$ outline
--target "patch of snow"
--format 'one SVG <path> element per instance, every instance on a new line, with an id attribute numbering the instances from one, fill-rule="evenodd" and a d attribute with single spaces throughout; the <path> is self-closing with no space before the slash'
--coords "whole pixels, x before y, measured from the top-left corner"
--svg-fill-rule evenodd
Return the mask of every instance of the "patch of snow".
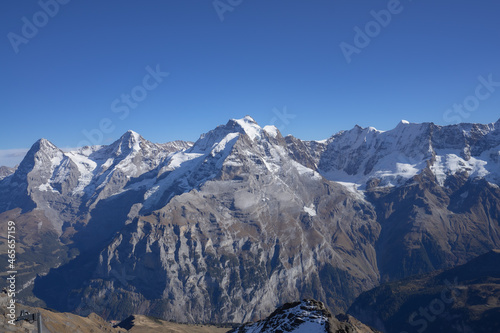
<path id="1" fill-rule="evenodd" d="M 102 168 L 103 170 L 108 168 L 113 164 L 114 160 L 113 158 L 108 158 L 105 163 L 104 162 L 101 166 L 101 170 Z"/>
<path id="2" fill-rule="evenodd" d="M 317 215 L 316 210 L 314 204 L 311 203 L 308 207 L 306 206 L 303 207 L 304 211 L 310 215 L 312 217 L 316 216 Z"/>
<path id="3" fill-rule="evenodd" d="M 377 165 L 377 171 L 368 174 L 364 174 L 362 166 L 358 173 L 350 175 L 342 170 L 336 170 L 334 169 L 327 172 L 323 172 L 322 175 L 326 178 L 346 186 L 351 192 L 358 194 L 363 193 L 361 192 L 365 187 L 367 182 L 373 178 L 380 178 L 381 180 L 380 186 L 393 186 L 394 184 L 398 184 L 419 173 L 420 169 L 416 165 L 404 163 L 398 163 L 390 158 L 382 158 Z"/>
<path id="4" fill-rule="evenodd" d="M 317 172 L 309 168 L 304 166 L 301 164 L 297 162 L 292 160 L 292 164 L 296 169 L 300 175 L 307 175 L 311 177 L 312 179 L 319 180 L 321 179 L 321 175 Z"/>
<path id="5" fill-rule="evenodd" d="M 56 192 L 49 183 L 45 183 L 47 184 L 43 184 L 38 187 L 39 190 L 45 192 L 47 191 Z"/>
<path id="6" fill-rule="evenodd" d="M 228 159 L 224 161 L 223 165 L 227 166 L 236 167 L 241 167 L 245 165 L 241 162 L 230 159 Z"/>
<path id="7" fill-rule="evenodd" d="M 214 156 L 223 151 L 226 150 L 226 146 L 229 144 L 232 147 L 239 136 L 241 134 L 237 133 L 230 133 L 224 137 L 221 141 L 220 140 L 211 151 L 211 155 Z"/>
<path id="8" fill-rule="evenodd" d="M 184 163 L 204 155 L 205 154 L 197 153 L 190 153 L 183 151 L 175 153 L 174 153 L 169 161 L 168 165 L 166 168 L 162 169 L 162 172 L 174 170 L 178 168 Z"/>
<path id="9" fill-rule="evenodd" d="M 274 138 L 276 138 L 278 134 L 278 130 L 276 126 L 272 125 L 268 125 L 263 128 L 263 129 L 268 135 Z"/>
<path id="10" fill-rule="evenodd" d="M 368 131 L 370 132 L 374 132 L 383 133 L 384 131 L 379 130 L 374 127 L 368 127 Z"/>
<path id="11" fill-rule="evenodd" d="M 144 194 L 144 200 L 146 200 L 152 195 L 158 191 L 160 187 L 161 186 L 157 185 L 152 187 Z"/>
<path id="12" fill-rule="evenodd" d="M 359 189 L 361 186 L 362 185 L 350 182 L 345 182 L 335 181 L 339 184 L 343 186 L 358 199 L 365 201 L 365 196 L 363 191 L 359 190 Z"/>
<path id="13" fill-rule="evenodd" d="M 431 170 L 435 175 L 440 185 L 443 186 L 444 182 L 448 176 L 461 172 L 467 172 L 470 178 L 494 178 L 498 175 L 492 174 L 487 168 L 488 164 L 489 164 L 487 159 L 483 160 L 484 156 L 480 157 L 471 157 L 468 161 L 459 156 L 461 152 L 449 150 L 438 150 L 435 162 L 431 167 Z M 490 170 L 495 167 L 492 162 Z"/>
<path id="14" fill-rule="evenodd" d="M 395 179 L 399 177 L 406 179 L 408 179 L 418 174 L 421 171 L 414 164 L 396 162 L 391 164 L 393 165 L 388 166 L 393 169 L 376 171 L 374 174 L 376 178 L 391 178 Z"/>
<path id="15" fill-rule="evenodd" d="M 56 154 L 54 157 L 51 158 L 51 164 L 52 166 L 56 166 L 60 164 L 63 159 L 64 155 L 61 153 Z"/>

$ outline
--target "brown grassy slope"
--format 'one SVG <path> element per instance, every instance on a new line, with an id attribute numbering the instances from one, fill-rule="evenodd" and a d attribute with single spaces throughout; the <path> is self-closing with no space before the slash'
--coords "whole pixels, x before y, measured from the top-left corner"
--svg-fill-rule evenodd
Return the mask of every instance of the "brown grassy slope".
<path id="1" fill-rule="evenodd" d="M 61 313 L 43 309 L 24 306 L 20 304 L 16 304 L 17 316 L 21 310 L 26 310 L 32 313 L 40 312 L 42 316 L 43 326 L 43 333 L 124 333 L 128 332 L 135 333 L 224 333 L 229 331 L 229 328 L 220 328 L 215 326 L 201 325 L 188 325 L 173 323 L 140 315 L 131 316 L 127 329 L 118 327 L 113 327 L 102 318 L 95 314 L 91 314 L 87 317 L 83 317 L 69 313 Z M 8 299 L 6 294 L 0 292 L 0 332 L 26 333 L 36 332 L 36 323 L 22 322 L 16 322 L 14 326 L 9 324 L 6 315 L 6 308 Z"/>
<path id="2" fill-rule="evenodd" d="M 222 328 L 214 326 L 202 325 L 190 325 L 173 323 L 141 315 L 135 315 L 128 318 L 123 326 L 124 326 L 130 329 L 126 332 L 135 333 L 154 333 L 158 332 L 167 333 L 227 333 L 231 328 Z"/>

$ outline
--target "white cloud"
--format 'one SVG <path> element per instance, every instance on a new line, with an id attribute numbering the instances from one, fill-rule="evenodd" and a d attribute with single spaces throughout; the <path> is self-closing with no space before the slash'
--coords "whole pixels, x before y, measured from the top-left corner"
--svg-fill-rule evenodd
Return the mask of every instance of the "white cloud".
<path id="1" fill-rule="evenodd" d="M 0 166 L 4 166 L 13 167 L 19 164 L 29 150 L 29 148 L 25 148 L 23 149 L 16 149 L 0 150 Z"/>

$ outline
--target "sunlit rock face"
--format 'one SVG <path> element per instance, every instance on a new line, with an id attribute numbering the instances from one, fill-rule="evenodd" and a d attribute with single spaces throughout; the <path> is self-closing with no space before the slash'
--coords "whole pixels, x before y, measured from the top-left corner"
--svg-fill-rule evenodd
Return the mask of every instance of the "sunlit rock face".
<path id="1" fill-rule="evenodd" d="M 313 298 L 322 302 L 334 313 L 345 311 L 359 294 L 383 282 L 456 265 L 499 246 L 500 191 L 498 186 L 500 138 L 499 123 L 487 125 L 465 124 L 443 127 L 432 124 L 411 124 L 403 121 L 395 129 L 386 132 L 360 127 L 339 133 L 324 141 L 305 141 L 289 136 L 284 138 L 274 126 L 261 127 L 249 116 L 228 122 L 203 135 L 194 143 L 178 141 L 165 144 L 153 144 L 131 130 L 110 146 L 85 147 L 71 152 L 63 152 L 46 140 L 37 141 L 15 172 L 0 180 L 0 219 L 19 219 L 22 253 L 19 258 L 27 286 L 21 296 L 57 309 L 85 314 L 94 312 L 106 318 L 122 319 L 132 313 L 145 314 L 186 322 L 243 322 L 265 318 L 279 305 L 305 298 Z M 40 263 L 40 257 L 51 259 Z"/>

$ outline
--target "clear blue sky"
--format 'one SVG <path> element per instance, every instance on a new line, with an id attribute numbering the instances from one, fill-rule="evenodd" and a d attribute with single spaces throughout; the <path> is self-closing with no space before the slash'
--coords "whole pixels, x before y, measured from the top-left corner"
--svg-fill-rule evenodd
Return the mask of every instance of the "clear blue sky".
<path id="1" fill-rule="evenodd" d="M 54 7 L 55 0 L 36 1 L 2 1 L 0 13 L 1 113 L 0 150 L 27 148 L 43 136 L 62 148 L 75 147 L 87 139 L 82 131 L 93 131 L 95 141 L 106 145 L 131 128 L 153 142 L 165 142 L 178 139 L 196 140 L 199 135 L 230 119 L 251 115 L 262 126 L 273 123 L 284 132 L 303 139 L 324 139 L 341 130 L 351 128 L 356 124 L 385 130 L 393 128 L 402 118 L 416 123 L 430 121 L 443 125 L 459 121 L 489 123 L 500 118 L 500 86 L 477 88 L 481 83 L 478 76 L 500 83 L 500 3 L 495 1 L 431 0 L 382 0 L 242 0 L 219 0 L 217 11 L 212 0 L 196 1 L 60 0 L 59 8 Z M 343 42 L 357 48 L 348 62 L 340 46 Z M 355 42 L 355 26 L 371 36 L 368 46 L 361 37 Z M 384 24 L 376 23 L 371 11 L 379 12 L 388 9 L 392 19 L 380 14 Z M 158 78 L 159 82 L 148 76 L 148 65 L 151 71 L 169 72 L 168 76 Z M 447 110 L 466 100 L 470 111 L 461 112 Z M 293 118 L 283 118 L 284 107 Z M 133 93 L 128 103 L 121 97 Z M 0 153 L 0 165 L 12 163 L 2 159 Z M 106 132 L 98 128 L 103 121 Z"/>

